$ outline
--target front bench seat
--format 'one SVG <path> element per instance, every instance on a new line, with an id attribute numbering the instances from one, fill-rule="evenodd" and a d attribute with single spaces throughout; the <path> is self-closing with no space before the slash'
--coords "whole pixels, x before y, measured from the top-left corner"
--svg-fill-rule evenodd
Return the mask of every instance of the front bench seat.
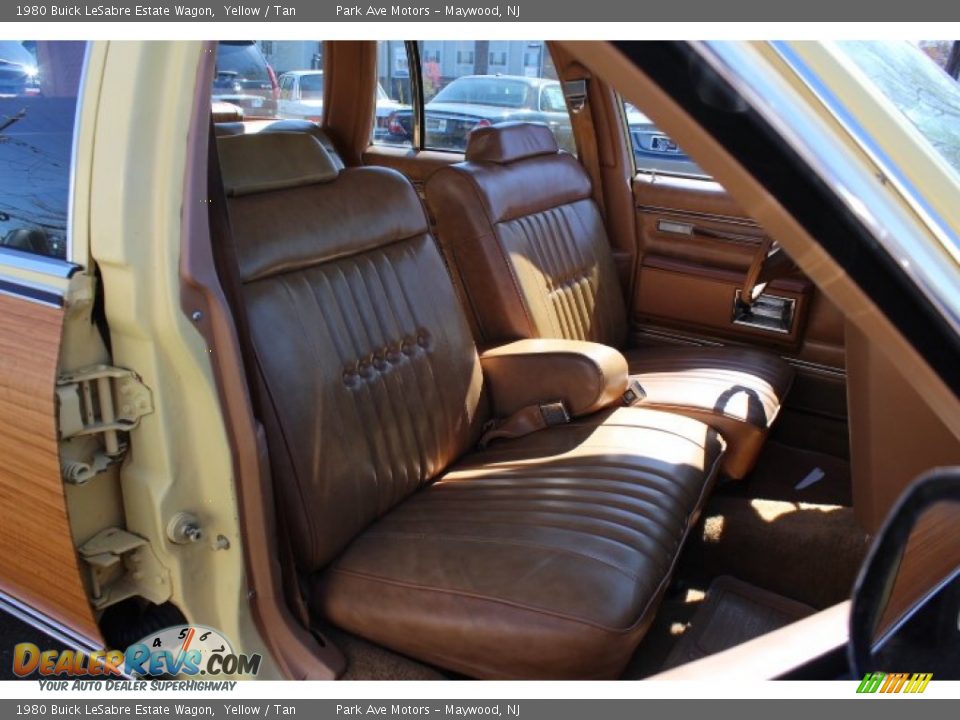
<path id="1" fill-rule="evenodd" d="M 437 170 L 426 183 L 426 200 L 437 222 L 437 234 L 454 259 L 485 343 L 501 343 L 524 338 L 560 338 L 588 340 L 623 349 L 628 335 L 621 291 L 603 221 L 592 197 L 590 178 L 575 157 L 559 151 L 554 135 L 545 124 L 509 122 L 473 131 L 468 138 L 465 162 Z M 631 373 L 647 393 L 642 405 L 682 413 L 711 424 L 724 435 L 729 445 L 723 469 L 727 476 L 740 480 L 751 470 L 793 379 L 793 369 L 779 357 L 756 349 L 683 347 L 625 348 Z"/>
<path id="2" fill-rule="evenodd" d="M 612 409 L 473 452 L 490 411 L 489 389 L 467 324 L 413 188 L 398 172 L 382 168 L 338 168 L 318 141 L 305 133 L 261 133 L 221 137 L 218 143 L 244 309 L 257 368 L 255 389 L 265 427 L 281 516 L 314 611 L 342 629 L 421 660 L 478 678 L 611 678 L 617 676 L 646 630 L 686 535 L 694 524 L 723 452 L 723 442 L 710 427 L 685 417 L 633 408 Z"/>

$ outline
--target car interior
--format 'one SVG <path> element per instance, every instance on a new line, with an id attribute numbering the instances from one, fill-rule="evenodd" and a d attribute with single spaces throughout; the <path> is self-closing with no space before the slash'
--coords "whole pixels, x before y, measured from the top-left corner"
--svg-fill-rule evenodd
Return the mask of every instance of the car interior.
<path id="1" fill-rule="evenodd" d="M 546 43 L 567 100 L 577 153 L 562 150 L 549 124 L 516 120 L 477 125 L 462 152 L 430 149 L 416 134 L 409 146 L 371 142 L 377 121 L 377 42 L 325 42 L 323 120 L 261 118 L 226 101 L 213 104 L 209 163 L 211 248 L 241 351 L 250 399 L 266 450 L 267 495 L 275 497 L 274 535 L 289 612 L 320 641 L 340 676 L 357 679 L 643 679 L 791 626 L 812 633 L 810 619 L 847 599 L 873 533 L 916 469 L 958 459 L 957 442 L 902 377 L 716 180 L 638 168 L 621 100 L 610 84 L 592 75 L 563 45 Z M 901 421 L 876 406 L 896 402 L 910 452 L 897 456 L 874 440 Z"/>

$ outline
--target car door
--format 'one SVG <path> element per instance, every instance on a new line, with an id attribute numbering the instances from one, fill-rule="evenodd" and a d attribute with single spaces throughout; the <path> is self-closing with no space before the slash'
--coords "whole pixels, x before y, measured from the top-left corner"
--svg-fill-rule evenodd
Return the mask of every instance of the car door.
<path id="1" fill-rule="evenodd" d="M 86 318 L 81 326 L 91 327 L 91 279 L 80 262 L 84 214 L 75 203 L 89 187 L 80 170 L 90 166 L 77 138 L 92 135 L 91 112 L 100 83 L 95 79 L 101 58 L 84 42 L 6 41 L 2 45 L 17 45 L 25 60 L 17 59 L 27 81 L 0 99 L 0 431 L 0 607 L 62 639 L 83 646 L 99 645 L 100 635 L 88 598 L 87 574 L 77 555 L 69 508 L 71 488 L 63 482 L 76 468 L 61 456 L 58 393 L 66 325 L 71 319 Z"/>
<path id="2" fill-rule="evenodd" d="M 629 124 L 635 170 L 631 185 L 637 249 L 629 298 L 631 337 L 634 344 L 683 343 L 741 345 L 763 348 L 782 356 L 797 369 L 797 377 L 780 424 L 783 432 L 791 434 L 791 442 L 847 458 L 844 321 L 842 315 L 804 275 L 794 268 L 768 284 L 750 314 L 738 309 L 737 300 L 750 268 L 774 239 L 739 207 L 726 191 L 693 162 L 667 135 L 637 120 L 643 109 L 626 108 L 623 115 Z"/>

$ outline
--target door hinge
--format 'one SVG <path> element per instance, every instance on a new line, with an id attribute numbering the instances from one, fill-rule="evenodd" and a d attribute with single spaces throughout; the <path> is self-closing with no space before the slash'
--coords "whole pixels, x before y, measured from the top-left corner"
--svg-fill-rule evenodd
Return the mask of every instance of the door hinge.
<path id="1" fill-rule="evenodd" d="M 57 382 L 56 394 L 58 403 L 59 433 L 61 441 L 83 438 L 96 438 L 99 442 L 84 444 L 78 460 L 75 453 L 63 454 L 61 469 L 64 480 L 72 484 L 83 484 L 123 458 L 128 444 L 125 434 L 135 428 L 142 417 L 154 411 L 151 392 L 132 370 L 102 365 L 96 365 L 77 371 L 62 374 Z"/>
<path id="2" fill-rule="evenodd" d="M 91 603 L 98 610 L 134 596 L 141 596 L 156 604 L 164 603 L 171 595 L 170 573 L 158 560 L 148 540 L 120 528 L 110 527 L 101 531 L 77 549 L 89 572 Z"/>

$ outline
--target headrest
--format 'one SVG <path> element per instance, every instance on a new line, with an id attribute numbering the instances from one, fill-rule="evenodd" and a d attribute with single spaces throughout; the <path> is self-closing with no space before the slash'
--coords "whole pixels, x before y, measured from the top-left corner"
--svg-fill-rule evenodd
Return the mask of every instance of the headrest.
<path id="1" fill-rule="evenodd" d="M 329 182 L 336 179 L 339 171 L 335 162 L 317 139 L 310 134 L 281 132 L 226 136 L 218 138 L 218 150 L 224 187 L 227 196 L 238 196 Z"/>
<path id="2" fill-rule="evenodd" d="M 547 125 L 539 123 L 523 122 L 505 122 L 483 128 L 474 129 L 469 135 L 465 155 L 466 161 L 505 164 L 526 158 L 557 153 L 559 149 L 553 133 Z"/>
<path id="3" fill-rule="evenodd" d="M 429 229 L 422 203 L 409 180 L 395 170 L 379 167 L 358 167 L 345 169 L 334 182 L 300 188 L 281 193 L 252 194 L 230 201 L 230 216 L 242 283 L 246 283 L 387 246 L 399 241 L 428 234 Z M 407 260 L 402 251 L 397 251 L 397 271 Z"/>
<path id="4" fill-rule="evenodd" d="M 333 143 L 323 129 L 313 121 L 297 119 L 263 120 L 255 120 L 224 122 L 215 122 L 214 128 L 217 137 L 248 134 L 281 132 L 294 133 L 300 133 L 311 135 L 317 139 L 332 158 L 337 169 L 342 170 L 345 166 Z"/>
<path id="5" fill-rule="evenodd" d="M 212 116 L 214 124 L 232 122 L 238 122 L 243 120 L 244 114 L 242 107 L 231 103 L 219 101 L 213 101 L 211 109 Z"/>

